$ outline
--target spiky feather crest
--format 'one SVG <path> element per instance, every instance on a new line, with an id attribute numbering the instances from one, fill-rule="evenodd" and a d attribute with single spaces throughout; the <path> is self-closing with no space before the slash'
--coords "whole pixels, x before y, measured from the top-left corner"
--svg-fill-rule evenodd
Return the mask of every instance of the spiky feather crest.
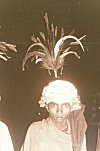
<path id="1" fill-rule="evenodd" d="M 11 44 L 9 44 L 6 42 L 0 42 L 0 58 L 6 61 L 11 58 L 9 54 L 9 51 L 17 52 L 16 46 Z"/>
<path id="2" fill-rule="evenodd" d="M 47 13 L 45 13 L 44 18 L 46 25 L 47 32 L 47 36 L 42 32 L 38 33 L 40 34 L 39 37 L 35 37 L 34 34 L 31 38 L 33 42 L 34 43 L 30 45 L 23 60 L 22 65 L 23 70 L 24 70 L 26 65 L 27 65 L 27 60 L 30 59 L 31 59 L 31 63 L 32 61 L 33 63 L 34 59 L 36 64 L 40 62 L 41 62 L 41 65 L 45 70 L 46 68 L 51 76 L 51 69 L 54 73 L 54 76 L 57 77 L 58 77 L 58 71 L 60 68 L 60 74 L 62 74 L 65 58 L 67 56 L 70 54 L 72 54 L 76 56 L 79 60 L 80 57 L 77 52 L 71 50 L 71 47 L 74 45 L 80 45 L 81 48 L 83 52 L 85 51 L 83 46 L 81 42 L 81 41 L 86 35 L 82 37 L 79 39 L 74 36 L 70 35 L 64 36 L 64 30 L 62 27 L 61 32 L 60 38 L 58 41 L 58 28 L 56 25 L 55 27 L 52 21 L 50 24 Z M 68 44 L 67 49 L 64 50 L 63 47 L 65 43 L 66 45 L 66 40 L 70 40 L 68 39 L 74 40 L 69 43 Z"/>

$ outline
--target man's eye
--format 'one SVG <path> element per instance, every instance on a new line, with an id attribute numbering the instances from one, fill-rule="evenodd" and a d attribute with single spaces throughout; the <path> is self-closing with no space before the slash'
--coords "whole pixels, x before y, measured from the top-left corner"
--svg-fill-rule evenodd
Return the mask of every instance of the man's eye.
<path id="1" fill-rule="evenodd" d="M 51 104 L 51 107 L 54 107 L 55 105 L 56 104 Z"/>
<path id="2" fill-rule="evenodd" d="M 64 105 L 65 107 L 69 107 L 70 106 L 69 103 L 65 103 Z"/>
<path id="3" fill-rule="evenodd" d="M 49 105 L 52 107 L 53 107 L 57 106 L 54 104 Z"/>

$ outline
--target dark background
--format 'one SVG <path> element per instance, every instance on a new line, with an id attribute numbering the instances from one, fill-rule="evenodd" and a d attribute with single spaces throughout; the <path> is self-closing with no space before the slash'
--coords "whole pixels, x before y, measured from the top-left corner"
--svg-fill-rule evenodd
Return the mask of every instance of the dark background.
<path id="1" fill-rule="evenodd" d="M 1 120 L 6 123 L 10 131 L 14 145 L 16 151 L 18 151 L 24 139 L 25 134 L 28 127 L 31 122 L 44 118 L 48 115 L 44 109 L 39 108 L 38 101 L 41 95 L 42 89 L 44 85 L 52 79 L 45 70 L 42 70 L 34 64 L 29 70 L 22 71 L 22 66 L 21 66 L 23 58 L 27 50 L 28 46 L 32 43 L 30 38 L 33 33 L 37 36 L 40 31 L 44 31 L 45 27 L 43 17 L 46 11 L 51 19 L 53 15 L 55 23 L 59 28 L 64 27 L 66 35 L 70 33 L 74 28 L 76 37 L 80 37 L 84 35 L 87 35 L 84 45 L 88 48 L 88 52 L 81 55 L 81 59 L 79 61 L 72 56 L 68 59 L 68 63 L 64 68 L 62 79 L 68 80 L 74 83 L 79 90 L 83 103 L 87 105 L 87 109 L 93 105 L 93 99 L 92 95 L 96 92 L 100 92 L 100 29 L 100 1 L 98 0 L 50 0 L 0 0 L 0 40 L 17 45 L 18 54 L 12 54 L 12 58 L 6 62 L 0 59 L 0 92 L 2 95 L 2 100 L 0 104 L 0 108 L 1 112 L 0 114 Z M 88 120 L 91 116 L 91 114 L 88 114 Z M 95 137 L 95 130 L 93 134 Z"/>

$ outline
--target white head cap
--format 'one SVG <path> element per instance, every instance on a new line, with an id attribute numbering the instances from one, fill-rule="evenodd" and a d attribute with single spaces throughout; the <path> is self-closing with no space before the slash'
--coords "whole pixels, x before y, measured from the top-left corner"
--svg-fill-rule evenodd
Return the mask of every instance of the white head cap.
<path id="1" fill-rule="evenodd" d="M 42 94 L 41 100 L 39 101 L 40 107 L 44 107 L 46 103 L 47 104 L 51 102 L 54 102 L 59 104 L 66 103 L 66 102 L 70 104 L 71 105 L 78 106 L 74 108 L 78 108 L 80 105 L 80 100 L 78 94 L 77 95 L 77 90 L 73 84 L 67 81 L 61 80 L 54 80 L 56 81 L 51 82 L 46 86 L 44 88 Z"/>

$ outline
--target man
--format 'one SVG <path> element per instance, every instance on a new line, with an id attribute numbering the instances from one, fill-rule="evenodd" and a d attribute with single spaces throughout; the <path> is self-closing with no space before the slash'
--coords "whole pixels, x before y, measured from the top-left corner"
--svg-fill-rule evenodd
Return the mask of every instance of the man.
<path id="1" fill-rule="evenodd" d="M 43 90 L 41 100 L 39 101 L 40 107 L 46 107 L 46 108 L 49 113 L 49 117 L 40 121 L 32 123 L 29 128 L 26 135 L 25 141 L 21 149 L 21 151 L 74 151 L 86 151 L 86 147 L 85 132 L 87 127 L 84 116 L 83 115 L 84 108 L 85 107 L 80 104 L 80 99 L 77 93 L 75 86 L 71 83 L 67 81 L 61 80 L 55 80 L 47 85 Z"/>
<path id="2" fill-rule="evenodd" d="M 4 123 L 0 121 L 0 151 L 14 151 L 13 145 L 10 134 L 8 128 Z M 17 52 L 16 46 L 11 44 L 5 43 L 7 42 L 1 42 L 0 40 L 0 59 L 2 59 L 6 61 L 9 59 L 10 59 L 9 50 L 14 51 L 12 52 Z M 1 100 L 1 95 L 0 97 L 0 102 Z"/>

